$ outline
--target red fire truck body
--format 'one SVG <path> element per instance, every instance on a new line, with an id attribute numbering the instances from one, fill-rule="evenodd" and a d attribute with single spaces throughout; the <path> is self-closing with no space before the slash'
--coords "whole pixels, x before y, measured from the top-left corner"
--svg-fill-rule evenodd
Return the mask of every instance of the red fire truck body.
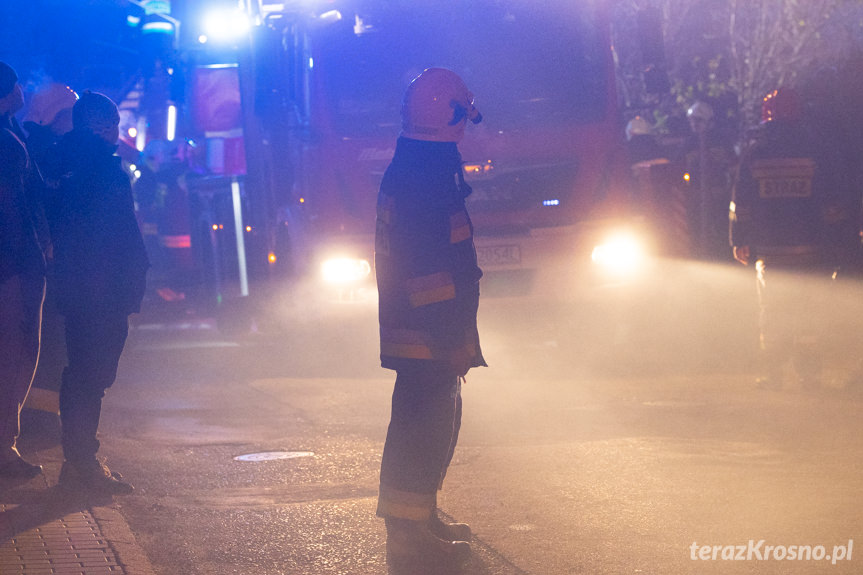
<path id="1" fill-rule="evenodd" d="M 245 132 L 249 171 L 245 192 L 251 202 L 266 205 L 254 226 L 274 229 L 266 243 L 272 259 L 290 258 L 291 268 L 316 281 L 323 269 L 331 270 L 327 278 L 342 292 L 373 286 L 373 242 L 376 194 L 383 173 L 391 159 L 400 130 L 400 99 L 411 79 L 428 66 L 450 67 L 465 80 L 485 118 L 481 124 L 469 126 L 460 147 L 472 193 L 468 200 L 486 293 L 524 294 L 538 291 L 565 294 L 572 290 L 580 269 L 589 265 L 592 223 L 604 213 L 619 213 L 628 193 L 610 31 L 608 3 L 601 1 L 467 0 L 406 1 L 325 3 L 328 11 L 311 15 L 277 11 L 261 13 L 260 39 L 239 78 L 245 88 L 246 128 L 251 117 L 260 136 Z M 256 161 L 267 174 L 253 178 Z M 336 258 L 342 266 L 321 268 Z"/>

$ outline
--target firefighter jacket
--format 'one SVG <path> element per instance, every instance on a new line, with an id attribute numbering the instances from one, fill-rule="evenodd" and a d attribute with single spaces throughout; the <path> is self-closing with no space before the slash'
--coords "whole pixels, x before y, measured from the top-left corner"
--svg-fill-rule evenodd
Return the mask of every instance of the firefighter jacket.
<path id="1" fill-rule="evenodd" d="M 486 365 L 481 353 L 477 328 L 480 270 L 473 241 L 473 228 L 464 202 L 471 189 L 464 183 L 459 152 L 455 143 L 419 141 L 402 137 L 398 141 L 394 157 L 383 178 L 377 202 L 375 260 L 379 299 L 381 364 L 385 368 L 397 370 L 431 367 L 448 369 L 451 359 L 467 353 L 472 367 Z"/>
<path id="2" fill-rule="evenodd" d="M 168 163 L 164 163 L 154 170 L 145 165 L 141 168 L 142 175 L 134 184 L 133 192 L 138 204 L 140 214 L 145 225 L 155 226 L 161 246 L 170 249 L 191 249 L 191 224 L 190 203 L 185 178 L 188 171 L 185 163 L 175 161 Z"/>
<path id="3" fill-rule="evenodd" d="M 766 258 L 776 265 L 801 266 L 816 266 L 824 263 L 825 201 L 830 185 L 827 172 L 820 170 L 815 151 L 805 133 L 792 123 L 771 122 L 764 125 L 760 140 L 751 147 L 741 160 L 730 206 L 730 241 L 732 246 L 749 246 L 753 260 Z"/>
<path id="4" fill-rule="evenodd" d="M 44 169 L 50 190 L 46 207 L 54 248 L 54 270 L 58 288 L 57 299 L 59 311 L 65 315 L 90 314 L 94 315 L 129 314 L 139 311 L 145 288 L 145 279 L 149 263 L 134 211 L 130 180 L 120 164 L 120 158 L 114 155 L 116 147 L 89 132 L 72 130 L 52 150 Z"/>
<path id="5" fill-rule="evenodd" d="M 0 127 L 0 282 L 6 281 L 13 276 L 21 274 L 37 277 L 45 276 L 45 262 L 42 249 L 38 240 L 36 217 L 28 192 L 31 179 L 31 165 L 25 145 L 11 130 Z"/>

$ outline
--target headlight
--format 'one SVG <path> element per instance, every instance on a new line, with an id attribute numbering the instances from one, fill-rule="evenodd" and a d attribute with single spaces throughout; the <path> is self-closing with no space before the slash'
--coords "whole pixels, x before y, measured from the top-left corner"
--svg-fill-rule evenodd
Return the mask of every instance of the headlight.
<path id="1" fill-rule="evenodd" d="M 230 10 L 226 9 L 215 10 L 206 15 L 203 22 L 203 27 L 204 35 L 198 38 L 201 43 L 208 39 L 218 42 L 231 42 L 236 41 L 245 36 L 249 33 L 251 26 L 248 16 L 243 12 L 238 9 Z"/>
<path id="2" fill-rule="evenodd" d="M 644 264 L 646 260 L 646 252 L 643 242 L 635 235 L 629 232 L 619 232 L 608 237 L 606 241 L 594 247 L 591 257 L 592 261 L 605 270 L 616 275 L 627 275 L 637 272 Z"/>
<path id="3" fill-rule="evenodd" d="M 322 276 L 324 281 L 329 284 L 344 286 L 360 282 L 369 276 L 371 269 L 370 263 L 366 259 L 350 258 L 334 258 L 323 261 L 322 268 Z"/>

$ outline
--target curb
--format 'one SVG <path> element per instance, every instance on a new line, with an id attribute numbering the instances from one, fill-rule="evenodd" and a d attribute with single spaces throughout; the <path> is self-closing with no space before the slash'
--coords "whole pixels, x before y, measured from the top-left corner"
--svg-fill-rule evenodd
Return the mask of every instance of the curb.
<path id="1" fill-rule="evenodd" d="M 123 566 L 126 575 L 156 575 L 149 560 L 143 550 L 138 544 L 134 535 L 122 514 L 115 507 L 92 507 L 91 511 L 105 538 L 112 548 L 117 558 L 118 563 Z"/>
<path id="2" fill-rule="evenodd" d="M 56 483 L 62 461 L 60 446 L 55 446 L 24 454 L 27 460 L 43 464 L 43 475 L 27 482 L 15 483 L 8 480 L 0 480 L 0 574 L 10 575 L 156 575 L 143 549 L 139 546 L 131 529 L 113 501 L 105 499 L 98 503 L 82 495 L 59 488 Z"/>

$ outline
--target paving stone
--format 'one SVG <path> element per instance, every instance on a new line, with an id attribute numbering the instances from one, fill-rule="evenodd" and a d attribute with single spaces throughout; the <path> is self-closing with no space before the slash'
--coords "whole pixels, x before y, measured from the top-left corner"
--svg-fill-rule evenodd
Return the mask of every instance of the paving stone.
<path id="1" fill-rule="evenodd" d="M 111 506 L 110 499 L 100 503 L 85 501 L 77 494 L 56 490 L 56 482 L 63 459 L 59 444 L 33 455 L 46 471 L 43 476 L 23 485 L 15 486 L 0 484 L 0 575 L 155 575 L 143 551 L 137 546 L 134 535 L 119 512 Z M 66 505 L 81 506 L 70 510 Z M 63 515 L 62 509 L 69 511 Z"/>
<path id="2" fill-rule="evenodd" d="M 16 535 L 0 547 L 0 573 L 13 575 L 116 575 L 125 572 L 99 530 L 98 525 L 88 512 L 77 512 Z M 7 510 L 14 507 L 9 505 L 3 505 L 2 509 Z"/>

